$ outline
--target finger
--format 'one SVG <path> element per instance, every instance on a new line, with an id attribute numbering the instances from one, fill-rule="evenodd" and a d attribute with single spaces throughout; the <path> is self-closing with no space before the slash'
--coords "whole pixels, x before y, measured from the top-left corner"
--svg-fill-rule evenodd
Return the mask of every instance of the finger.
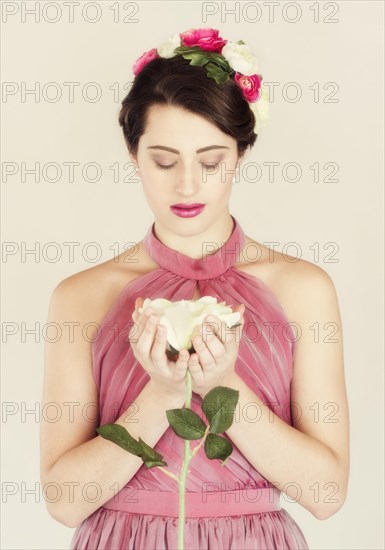
<path id="1" fill-rule="evenodd" d="M 216 362 L 226 355 L 226 344 L 221 341 L 217 336 L 212 334 L 208 334 L 205 340 L 205 347 L 207 351 L 211 356 L 213 361 Z M 207 355 L 206 364 L 210 358 Z M 204 354 L 201 355 L 205 357 Z"/>
<path id="2" fill-rule="evenodd" d="M 225 353 L 231 352 L 234 346 L 238 345 L 241 339 L 241 334 L 243 329 L 244 323 L 244 319 L 243 314 L 245 310 L 245 306 L 242 304 L 240 304 L 232 311 L 240 313 L 240 317 L 235 326 L 229 328 L 224 322 L 222 325 L 224 332 L 224 338 L 221 338 L 225 349 Z"/>
<path id="3" fill-rule="evenodd" d="M 240 313 L 240 318 L 238 322 L 241 323 L 233 329 L 232 343 L 239 345 L 241 340 L 245 321 L 244 314 L 246 308 L 243 304 L 239 304 L 241 305 L 237 306 L 236 311 Z"/>
<path id="4" fill-rule="evenodd" d="M 222 360 L 224 356 L 235 352 L 237 344 L 240 340 L 239 329 L 240 327 L 229 328 L 226 323 L 214 316 L 208 316 L 205 320 L 205 322 L 202 327 L 203 338 L 207 349 L 210 353 L 215 364 Z M 202 350 L 202 357 L 208 367 L 209 365 L 210 358 L 204 354 L 204 350 Z"/>
<path id="5" fill-rule="evenodd" d="M 134 309 L 132 314 L 132 318 L 137 318 L 138 320 L 146 318 L 146 312 L 151 311 L 151 313 L 155 313 L 153 309 L 150 307 L 145 308 L 141 313 L 138 310 L 144 307 L 143 306 L 144 300 L 142 299 L 137 298 L 135 301 L 135 309 Z"/>
<path id="6" fill-rule="evenodd" d="M 129 339 L 132 345 L 138 344 L 140 339 L 142 335 L 147 321 L 151 313 L 151 308 L 145 308 L 147 309 L 140 314 L 137 312 L 138 317 L 134 318 L 134 314 L 131 314 L 135 324 L 131 328 L 129 332 Z"/>
<path id="7" fill-rule="evenodd" d="M 145 312 L 139 313 L 138 309 L 136 307 L 132 312 L 131 317 L 134 321 L 135 323 L 139 324 L 139 321 L 145 317 L 147 317 L 146 316 Z"/>
<path id="8" fill-rule="evenodd" d="M 239 322 L 244 322 L 244 314 L 246 309 L 244 305 L 245 304 L 239 304 L 235 309 L 234 311 L 240 313 L 240 318 Z"/>
<path id="9" fill-rule="evenodd" d="M 202 382 L 204 378 L 203 374 L 203 370 L 201 365 L 199 361 L 199 357 L 197 353 L 193 353 L 189 358 L 188 367 L 195 383 L 198 384 Z"/>
<path id="10" fill-rule="evenodd" d="M 202 324 L 201 332 L 205 342 L 210 340 L 213 341 L 213 338 L 210 336 L 215 336 L 221 342 L 225 341 L 226 333 L 226 324 L 217 317 L 211 314 L 205 317 Z"/>
<path id="11" fill-rule="evenodd" d="M 155 336 L 153 344 L 150 353 L 151 358 L 154 365 L 158 368 L 164 368 L 167 364 L 166 356 L 167 334 L 167 330 L 165 326 L 158 324 L 155 330 Z"/>
<path id="12" fill-rule="evenodd" d="M 240 313 L 240 317 L 236 324 L 230 331 L 229 337 L 225 343 L 226 353 L 232 353 L 236 349 L 237 349 L 241 342 L 243 329 L 245 323 L 245 319 L 243 315 L 246 307 L 242 304 L 237 307 L 235 311 Z"/>
<path id="13" fill-rule="evenodd" d="M 140 316 L 140 315 L 137 310 L 138 309 L 134 309 L 131 316 L 134 322 L 137 323 L 138 319 Z"/>
<path id="14" fill-rule="evenodd" d="M 190 355 L 188 351 L 185 349 L 183 349 L 179 351 L 178 359 L 177 360 L 174 364 L 176 370 L 183 374 L 184 374 L 187 368 Z"/>
<path id="15" fill-rule="evenodd" d="M 140 313 L 137 311 L 132 312 L 132 317 L 134 321 L 138 326 L 138 336 L 139 338 L 144 329 L 148 319 L 149 318 L 151 314 L 155 314 L 152 308 L 147 307 L 145 310 Z"/>
<path id="16" fill-rule="evenodd" d="M 143 298 L 139 297 L 138 296 L 135 300 L 135 303 L 133 312 L 132 317 L 139 317 L 140 315 L 140 313 L 138 311 L 138 309 L 142 307 L 144 302 Z"/>
<path id="17" fill-rule="evenodd" d="M 202 366 L 209 366 L 215 364 L 215 360 L 208 347 L 207 346 L 208 340 L 207 336 L 203 338 L 201 334 L 197 334 L 199 335 L 194 336 L 192 340 L 194 348 L 198 354 L 198 358 Z M 215 334 L 210 337 L 216 339 Z"/>
<path id="18" fill-rule="evenodd" d="M 150 359 L 151 349 L 154 339 L 156 328 L 159 323 L 159 319 L 156 315 L 151 315 L 147 319 L 137 344 L 137 348 L 138 352 L 142 354 L 145 360 Z"/>

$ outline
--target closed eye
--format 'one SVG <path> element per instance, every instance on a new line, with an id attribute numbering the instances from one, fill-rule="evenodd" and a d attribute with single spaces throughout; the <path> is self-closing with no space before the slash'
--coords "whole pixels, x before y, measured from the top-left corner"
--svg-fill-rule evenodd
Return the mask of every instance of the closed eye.
<path id="1" fill-rule="evenodd" d="M 162 165 L 158 163 L 155 161 L 156 166 L 160 169 L 163 170 L 167 170 L 172 168 L 176 163 L 169 165 Z M 215 164 L 206 164 L 202 163 L 205 168 L 207 169 L 212 168 L 210 169 L 214 169 L 218 167 L 219 163 Z"/>
<path id="2" fill-rule="evenodd" d="M 156 166 L 160 169 L 165 170 L 172 168 L 173 165 L 174 167 L 174 164 L 168 165 L 162 165 L 156 162 L 155 161 Z"/>

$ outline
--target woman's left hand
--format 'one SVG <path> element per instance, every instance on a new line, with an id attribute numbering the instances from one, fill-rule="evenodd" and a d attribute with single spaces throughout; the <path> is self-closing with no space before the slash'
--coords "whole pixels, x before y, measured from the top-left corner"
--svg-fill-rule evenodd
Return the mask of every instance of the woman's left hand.
<path id="1" fill-rule="evenodd" d="M 234 371 L 236 361 L 244 323 L 243 315 L 245 308 L 241 303 L 232 311 L 241 313 L 240 325 L 231 329 L 227 327 L 225 322 L 214 316 L 214 321 L 205 320 L 201 326 L 196 328 L 192 337 L 192 343 L 196 352 L 191 355 L 188 362 L 188 368 L 191 374 L 192 380 L 192 391 L 200 395 L 202 400 L 211 389 L 217 386 L 226 385 L 226 381 L 230 378 Z M 195 339 L 200 336 L 200 343 Z"/>

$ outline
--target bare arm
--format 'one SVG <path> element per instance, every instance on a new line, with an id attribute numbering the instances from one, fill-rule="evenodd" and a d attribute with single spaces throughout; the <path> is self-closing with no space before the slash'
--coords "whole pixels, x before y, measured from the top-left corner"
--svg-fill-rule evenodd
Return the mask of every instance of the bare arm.
<path id="1" fill-rule="evenodd" d="M 326 519 L 338 511 L 346 500 L 349 471 L 349 415 L 344 376 L 343 351 L 343 338 L 340 313 L 334 285 L 328 274 L 316 267 L 305 264 L 308 268 L 299 284 L 293 281 L 291 290 L 296 306 L 295 316 L 303 332 L 297 343 L 291 386 L 291 398 L 293 426 L 289 425 L 278 417 L 235 373 L 228 382 L 228 386 L 240 391 L 239 421 L 233 423 L 226 432 L 254 467 L 282 491 L 305 507 L 318 519 Z M 319 326 L 320 336 L 314 333 L 314 326 Z M 255 404 L 256 410 L 248 409 L 251 404 Z"/>
<path id="2" fill-rule="evenodd" d="M 47 412 L 42 418 L 40 435 L 41 461 L 41 480 L 47 509 L 54 518 L 69 527 L 75 527 L 111 498 L 128 483 L 143 464 L 143 460 L 96 434 L 98 423 L 98 398 L 97 389 L 92 375 L 91 336 L 86 339 L 81 334 L 86 323 L 95 322 L 97 314 L 90 309 L 91 297 L 87 294 L 89 285 L 81 285 L 75 276 L 60 283 L 53 293 L 49 307 L 48 322 L 56 323 L 63 330 L 56 343 L 46 342 L 45 353 L 45 368 L 42 405 Z M 159 394 L 148 382 L 137 397 L 134 417 L 131 406 L 116 422 L 124 426 L 136 440 L 140 436 L 146 443 L 153 447 L 169 427 L 165 410 L 183 406 L 184 401 L 172 395 Z M 48 404 L 53 402 L 57 418 L 53 423 Z M 68 330 L 68 323 L 74 323 L 73 339 Z"/>

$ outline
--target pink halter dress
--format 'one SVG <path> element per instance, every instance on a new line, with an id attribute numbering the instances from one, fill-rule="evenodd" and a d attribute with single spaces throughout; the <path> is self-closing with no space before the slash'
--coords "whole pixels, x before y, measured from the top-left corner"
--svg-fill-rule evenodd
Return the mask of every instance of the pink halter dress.
<path id="1" fill-rule="evenodd" d="M 127 284 L 101 323 L 99 335 L 92 344 L 93 374 L 99 393 L 99 425 L 115 422 L 135 399 L 149 380 L 149 376 L 134 356 L 128 339 L 136 297 L 165 298 L 173 301 L 192 299 L 197 284 L 201 296 L 210 295 L 229 305 L 245 304 L 244 325 L 235 371 L 254 392 L 285 422 L 291 424 L 290 401 L 290 386 L 296 335 L 274 293 L 261 280 L 234 267 L 245 242 L 245 235 L 238 221 L 233 216 L 233 231 L 229 238 L 216 252 L 201 259 L 194 259 L 166 246 L 156 236 L 153 223 L 145 235 L 143 244 L 147 252 L 159 267 Z M 233 451 L 223 467 L 219 459 L 209 460 L 201 448 L 190 462 L 186 485 L 185 550 L 308 549 L 305 537 L 298 525 L 280 503 L 281 491 L 260 474 L 233 443 Z M 148 469 L 143 464 L 129 482 L 117 495 L 95 511 L 77 527 L 71 541 L 71 550 L 177 550 L 178 510 L 178 483 L 156 467 Z M 169 426 L 155 447 L 167 463 L 167 469 L 179 474 L 184 454 L 184 442 Z M 191 409 L 202 415 L 200 395 L 192 393 Z M 251 327 L 250 334 L 245 334 L 245 327 Z"/>

